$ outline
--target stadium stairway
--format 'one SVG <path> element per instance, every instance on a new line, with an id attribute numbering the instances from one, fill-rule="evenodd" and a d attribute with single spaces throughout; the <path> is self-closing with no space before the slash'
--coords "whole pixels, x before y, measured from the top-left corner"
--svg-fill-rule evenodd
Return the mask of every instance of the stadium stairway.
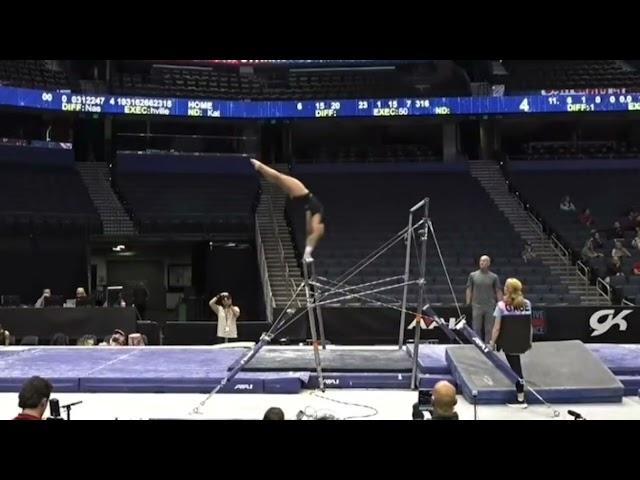
<path id="1" fill-rule="evenodd" d="M 550 269 L 551 273 L 559 278 L 562 284 L 567 286 L 570 293 L 578 295 L 581 300 L 581 305 L 599 305 L 610 304 L 609 300 L 598 292 L 598 290 L 582 277 L 574 266 L 554 248 L 553 243 L 535 223 L 534 219 L 526 212 L 517 198 L 509 191 L 504 177 L 496 162 L 492 161 L 469 161 L 471 175 L 477 179 L 509 221 L 520 236 L 531 244 L 536 255 Z"/>
<path id="2" fill-rule="evenodd" d="M 291 299 L 295 290 L 302 280 L 302 274 L 298 265 L 285 216 L 285 205 L 287 198 L 286 194 L 276 186 L 261 178 L 261 192 L 260 201 L 256 214 L 256 219 L 261 233 L 261 237 L 264 249 L 269 280 L 276 307 L 284 307 Z M 303 290 L 298 295 L 294 306 L 302 306 L 306 304 Z M 287 172 L 287 165 L 269 165 L 279 171 Z"/>
<path id="3" fill-rule="evenodd" d="M 137 233 L 133 222 L 129 216 L 110 185 L 110 173 L 107 163 L 87 162 L 76 163 L 77 170 L 78 170 L 93 202 L 100 216 L 103 226 L 103 234 L 115 236 L 131 236 Z"/>

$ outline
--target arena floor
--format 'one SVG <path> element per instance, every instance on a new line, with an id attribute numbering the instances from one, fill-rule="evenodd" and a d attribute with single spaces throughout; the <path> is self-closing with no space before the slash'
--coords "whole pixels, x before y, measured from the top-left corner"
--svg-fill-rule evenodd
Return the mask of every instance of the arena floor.
<path id="1" fill-rule="evenodd" d="M 191 415 L 190 412 L 207 396 L 199 394 L 178 394 L 60 393 L 55 395 L 63 405 L 79 401 L 84 402 L 72 408 L 71 420 L 138 420 L 142 419 L 229 420 L 259 420 L 268 408 L 274 406 L 282 408 L 287 419 L 295 419 L 298 412 L 302 410 L 310 414 L 330 414 L 340 419 L 370 415 L 369 420 L 411 420 L 412 405 L 417 401 L 417 393 L 405 390 L 329 390 L 323 393 L 308 390 L 298 394 L 222 394 L 211 398 L 202 409 L 202 414 Z M 619 404 L 572 404 L 554 405 L 561 415 L 554 420 L 573 420 L 566 410 L 575 410 L 589 420 L 640 420 L 640 398 L 628 396 Z M 525 410 L 495 405 L 482 405 L 477 408 L 477 420 L 553 420 L 552 411 L 541 405 L 531 405 Z M 0 393 L 0 418 L 9 419 L 18 414 L 17 393 Z M 459 395 L 457 410 L 462 420 L 474 420 L 474 407 Z M 337 403 L 331 400 L 358 404 L 376 409 Z"/>

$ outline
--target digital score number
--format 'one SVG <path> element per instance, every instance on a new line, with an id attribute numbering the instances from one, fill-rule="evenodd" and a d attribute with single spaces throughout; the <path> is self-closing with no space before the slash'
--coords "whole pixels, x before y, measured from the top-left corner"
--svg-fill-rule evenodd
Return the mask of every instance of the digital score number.
<path id="1" fill-rule="evenodd" d="M 337 117 L 340 110 L 341 106 L 340 102 L 335 101 L 329 102 L 319 101 L 321 102 L 315 102 L 315 118 L 330 117 Z"/>

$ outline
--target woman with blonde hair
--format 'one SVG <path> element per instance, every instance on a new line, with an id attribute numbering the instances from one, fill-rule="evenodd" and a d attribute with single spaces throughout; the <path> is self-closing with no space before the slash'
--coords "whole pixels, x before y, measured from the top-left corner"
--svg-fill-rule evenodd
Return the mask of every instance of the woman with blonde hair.
<path id="1" fill-rule="evenodd" d="M 504 351 L 507 361 L 512 369 L 518 376 L 519 380 L 516 384 L 517 404 L 526 407 L 524 391 L 524 382 L 520 356 L 531 348 L 532 337 L 531 318 L 531 304 L 523 295 L 523 287 L 521 282 L 514 278 L 508 278 L 505 283 L 503 300 L 497 303 L 494 313 L 495 321 L 490 344 L 490 348 Z M 509 338 L 505 338 L 504 331 L 509 330 Z M 516 327 L 512 329 L 507 327 L 507 325 Z M 528 317 L 528 322 L 522 317 Z"/>

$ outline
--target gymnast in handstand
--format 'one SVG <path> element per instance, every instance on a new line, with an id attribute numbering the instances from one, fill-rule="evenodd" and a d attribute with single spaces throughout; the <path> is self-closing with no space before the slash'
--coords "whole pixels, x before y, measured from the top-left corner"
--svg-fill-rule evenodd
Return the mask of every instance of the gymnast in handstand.
<path id="1" fill-rule="evenodd" d="M 325 222 L 324 207 L 315 195 L 312 194 L 302 182 L 297 179 L 277 171 L 254 159 L 250 159 L 257 172 L 261 174 L 266 180 L 276 185 L 289 195 L 292 201 L 301 203 L 304 207 L 306 219 L 306 244 L 303 259 L 306 262 L 313 262 L 312 253 L 319 241 L 324 236 L 325 228 Z"/>

